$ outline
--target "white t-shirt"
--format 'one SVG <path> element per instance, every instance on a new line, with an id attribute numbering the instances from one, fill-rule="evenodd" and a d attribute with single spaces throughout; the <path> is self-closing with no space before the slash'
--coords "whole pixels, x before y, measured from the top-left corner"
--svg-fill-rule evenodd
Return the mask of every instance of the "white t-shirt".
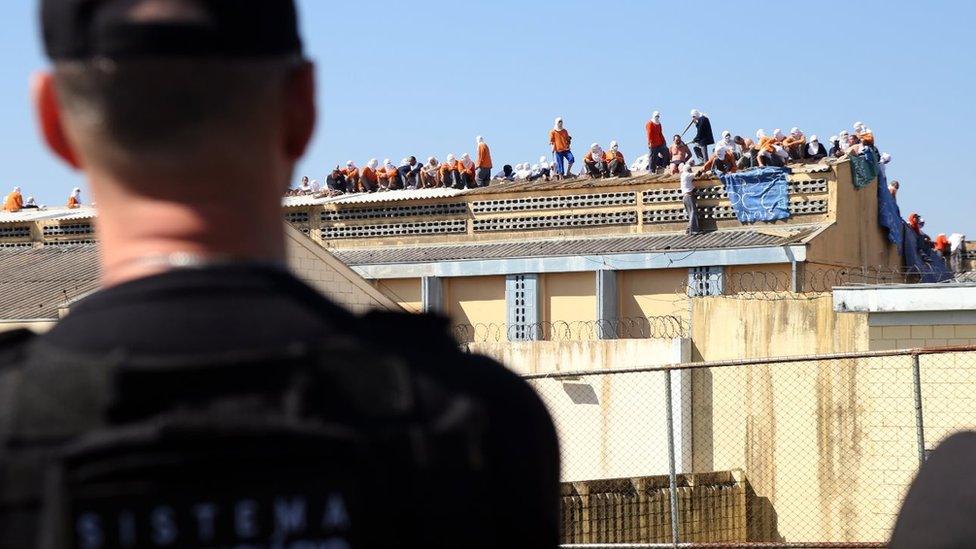
<path id="1" fill-rule="evenodd" d="M 680 177 L 681 183 L 681 190 L 683 194 L 689 193 L 694 191 L 694 173 L 689 171 L 690 172 L 683 172 Z"/>

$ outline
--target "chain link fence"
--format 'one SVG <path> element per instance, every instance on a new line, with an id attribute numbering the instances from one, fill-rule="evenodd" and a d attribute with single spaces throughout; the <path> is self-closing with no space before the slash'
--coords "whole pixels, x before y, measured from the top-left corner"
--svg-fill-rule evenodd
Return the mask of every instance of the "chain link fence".
<path id="1" fill-rule="evenodd" d="M 560 433 L 563 463 L 562 540 L 569 547 L 884 547 L 904 495 L 923 457 L 949 433 L 976 426 L 976 347 L 949 349 L 875 352 L 685 364 L 632 369 L 583 371 L 525 376 L 547 403 Z"/>

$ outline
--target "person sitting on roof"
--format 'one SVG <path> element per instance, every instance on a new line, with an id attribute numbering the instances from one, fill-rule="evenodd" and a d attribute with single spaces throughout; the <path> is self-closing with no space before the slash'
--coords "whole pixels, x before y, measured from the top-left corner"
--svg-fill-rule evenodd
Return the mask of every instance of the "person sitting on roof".
<path id="1" fill-rule="evenodd" d="M 965 235 L 958 233 L 953 233 L 948 238 L 950 245 L 950 269 L 955 273 L 960 273 L 964 271 L 964 256 L 966 255 L 965 242 L 966 238 Z"/>
<path id="2" fill-rule="evenodd" d="M 672 144 L 669 150 L 670 159 L 670 168 L 669 170 L 671 174 L 677 174 L 679 170 L 680 165 L 690 161 L 692 154 L 687 144 L 684 143 L 680 135 L 674 134 Z"/>
<path id="3" fill-rule="evenodd" d="M 375 193 L 379 188 L 379 177 L 377 172 L 378 166 L 378 159 L 372 158 L 362 170 L 360 176 L 358 192 Z"/>
<path id="4" fill-rule="evenodd" d="M 832 158 L 840 158 L 844 153 L 843 147 L 842 147 L 839 136 L 834 135 L 829 138 L 831 144 L 829 149 L 827 155 Z"/>
<path id="5" fill-rule="evenodd" d="M 311 194 L 311 188 L 309 178 L 308 176 L 303 176 L 300 184 L 297 190 L 298 194 L 302 195 Z"/>
<path id="6" fill-rule="evenodd" d="M 382 167 L 376 172 L 379 180 L 379 190 L 383 191 L 398 190 L 402 188 L 399 179 L 399 172 L 396 166 L 392 163 L 391 159 L 385 159 Z"/>
<path id="7" fill-rule="evenodd" d="M 82 206 L 81 197 L 81 189 L 76 187 L 69 196 L 66 206 L 67 208 L 72 209 L 80 208 Z"/>
<path id="8" fill-rule="evenodd" d="M 776 154 L 781 160 L 784 166 L 790 160 L 790 156 L 784 144 L 786 140 L 786 135 L 778 128 L 773 131 L 773 144 Z"/>
<path id="9" fill-rule="evenodd" d="M 3 210 L 8 212 L 15 213 L 20 211 L 24 207 L 22 194 L 20 186 L 15 186 L 12 191 L 5 197 Z"/>
<path id="10" fill-rule="evenodd" d="M 651 120 L 648 121 L 645 127 L 650 158 L 650 171 L 656 173 L 659 169 L 663 169 L 668 166 L 671 161 L 669 150 L 665 139 L 661 122 L 661 114 L 657 111 L 653 111 Z"/>
<path id="11" fill-rule="evenodd" d="M 605 159 L 610 177 L 618 177 L 623 178 L 630 177 L 631 173 L 627 166 L 623 154 L 619 151 L 619 147 L 617 141 L 611 141 L 609 147 L 605 154 Z"/>
<path id="12" fill-rule="evenodd" d="M 692 119 L 688 126 L 689 128 L 692 124 L 696 126 L 696 134 L 692 141 L 694 154 L 701 163 L 705 162 L 709 156 L 708 147 L 714 144 L 715 142 L 709 118 L 697 109 L 692 109 L 690 113 Z"/>
<path id="13" fill-rule="evenodd" d="M 420 175 L 423 165 L 418 162 L 415 156 L 411 156 L 402 160 L 400 168 L 397 168 L 399 177 L 405 189 L 417 189 L 420 185 Z"/>
<path id="14" fill-rule="evenodd" d="M 739 155 L 736 166 L 738 170 L 744 170 L 753 168 L 758 166 L 758 153 L 756 149 L 755 144 L 752 140 L 741 136 L 735 136 L 733 140 Z"/>
<path id="15" fill-rule="evenodd" d="M 443 186 L 441 175 L 441 165 L 435 157 L 429 157 L 427 163 L 421 169 L 420 175 L 421 177 L 421 186 L 424 188 L 437 188 Z"/>
<path id="16" fill-rule="evenodd" d="M 326 188 L 330 191 L 341 194 L 347 192 L 347 187 L 346 178 L 341 169 L 337 166 L 326 178 Z"/>
<path id="17" fill-rule="evenodd" d="M 532 171 L 529 163 L 519 163 L 515 165 L 514 179 L 518 181 L 528 181 L 531 175 Z"/>
<path id="18" fill-rule="evenodd" d="M 608 177 L 609 173 L 604 152 L 598 143 L 593 143 L 584 158 L 584 164 L 587 174 L 593 178 Z"/>
<path id="19" fill-rule="evenodd" d="M 790 159 L 795 160 L 803 160 L 806 156 L 806 138 L 802 131 L 797 127 L 793 127 L 788 135 L 782 143 Z"/>
<path id="20" fill-rule="evenodd" d="M 360 171 L 353 161 L 349 160 L 346 164 L 345 168 L 342 169 L 342 173 L 345 179 L 347 192 L 361 192 Z"/>
<path id="21" fill-rule="evenodd" d="M 900 184 L 898 180 L 893 180 L 888 183 L 887 187 L 889 192 L 893 198 L 897 199 L 897 194 L 900 187 Z"/>
<path id="22" fill-rule="evenodd" d="M 878 172 L 882 175 L 886 177 L 886 169 L 887 165 L 891 162 L 891 155 L 887 153 L 880 154 L 880 157 L 878 163 Z"/>
<path id="23" fill-rule="evenodd" d="M 495 180 L 504 181 L 515 181 L 515 171 L 512 165 L 507 164 L 503 166 L 502 171 L 496 174 L 494 177 Z"/>
<path id="24" fill-rule="evenodd" d="M 920 251 L 927 248 L 930 249 L 933 247 L 933 243 L 930 237 L 925 233 L 922 230 L 925 224 L 924 220 L 918 213 L 911 213 L 908 219 L 908 224 L 911 229 L 918 237 L 918 247 Z"/>
<path id="25" fill-rule="evenodd" d="M 805 147 L 804 155 L 806 159 L 817 161 L 827 157 L 827 150 L 819 141 L 818 136 L 814 134 L 811 137 L 809 142 Z"/>
<path id="26" fill-rule="evenodd" d="M 463 153 L 460 160 L 458 162 L 458 171 L 460 179 L 460 186 L 456 187 L 462 189 L 466 188 L 469 189 L 477 188 L 476 177 L 476 165 L 473 161 L 468 153 Z"/>
<path id="27" fill-rule="evenodd" d="M 947 235 L 943 233 L 939 233 L 934 242 L 933 246 L 936 252 L 941 256 L 947 267 L 949 267 L 950 252 L 951 248 Z"/>
<path id="28" fill-rule="evenodd" d="M 556 171 L 557 178 L 561 178 L 568 175 L 572 175 L 572 169 L 575 159 L 571 151 L 571 144 L 572 138 L 564 127 L 563 118 L 556 118 L 553 129 L 550 132 L 549 139 L 552 150 L 555 155 Z M 564 162 L 568 162 L 568 168 L 564 166 Z"/>
<path id="29" fill-rule="evenodd" d="M 847 153 L 850 146 L 850 134 L 847 130 L 842 130 L 838 135 L 838 139 L 842 153 L 842 154 Z"/>
<path id="30" fill-rule="evenodd" d="M 757 142 L 756 146 L 758 151 L 757 162 L 760 167 L 768 167 L 766 166 L 781 167 L 784 165 L 780 156 L 776 154 L 776 148 L 774 138 L 767 135 L 763 129 L 759 129 L 756 134 Z"/>
<path id="31" fill-rule="evenodd" d="M 545 181 L 549 181 L 552 175 L 553 167 L 551 163 L 547 157 L 541 156 L 538 164 L 533 165 L 527 178 L 528 181 L 534 181 L 540 179 L 544 179 Z"/>
<path id="32" fill-rule="evenodd" d="M 737 167 L 733 151 L 730 147 L 725 146 L 720 143 L 716 147 L 712 155 L 702 168 L 702 172 L 706 172 L 710 171 L 717 177 L 729 173 L 736 173 Z"/>
<path id="33" fill-rule="evenodd" d="M 731 132 L 729 130 L 725 130 L 722 132 L 722 136 L 716 145 L 716 147 L 723 147 L 727 149 L 732 152 L 734 156 L 737 156 L 737 148 L 732 136 Z"/>
<path id="34" fill-rule="evenodd" d="M 680 164 L 679 170 L 680 174 L 680 187 L 684 209 L 688 220 L 688 227 L 685 234 L 696 235 L 701 233 L 696 201 L 694 181 L 694 174 L 689 163 Z"/>
<path id="35" fill-rule="evenodd" d="M 34 196 L 29 196 L 23 206 L 23 209 L 39 209 L 40 207 L 36 202 Z"/>
<path id="36" fill-rule="evenodd" d="M 855 133 L 854 133 L 858 138 L 861 144 L 869 148 L 876 150 L 875 144 L 875 140 L 873 132 L 870 128 L 866 127 L 864 123 L 860 122 L 856 122 L 853 126 Z"/>
<path id="37" fill-rule="evenodd" d="M 453 154 L 448 154 L 444 163 L 441 164 L 440 171 L 441 185 L 446 188 L 463 188 L 463 183 L 459 171 L 459 164 L 456 158 Z"/>

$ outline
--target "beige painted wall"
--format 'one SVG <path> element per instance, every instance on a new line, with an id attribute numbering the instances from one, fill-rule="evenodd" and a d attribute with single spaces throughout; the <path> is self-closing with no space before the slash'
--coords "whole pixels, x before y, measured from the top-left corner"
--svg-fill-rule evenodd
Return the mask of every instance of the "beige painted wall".
<path id="1" fill-rule="evenodd" d="M 417 313 L 422 312 L 422 305 L 421 282 L 420 278 L 412 278 L 410 279 L 385 279 L 372 281 L 374 286 L 389 296 L 408 312 Z"/>
<path id="2" fill-rule="evenodd" d="M 855 368 L 854 360 L 843 363 L 818 363 L 780 364 L 695 370 L 692 378 L 694 470 L 698 472 L 742 468 L 760 497 L 768 498 L 780 518 L 780 533 L 788 540 L 861 540 L 860 536 L 879 531 L 865 515 L 869 507 L 855 497 L 871 497 L 872 466 L 880 462 L 866 458 L 868 437 L 865 433 L 868 409 L 878 402 L 857 391 L 867 387 L 859 385 L 858 376 L 867 376 L 870 370 Z M 697 360 L 721 360 L 752 357 L 791 356 L 867 349 L 868 331 L 866 315 L 834 314 L 830 295 L 813 299 L 776 301 L 719 297 L 693 300 L 692 329 Z"/>
<path id="3" fill-rule="evenodd" d="M 874 326 L 869 327 L 870 341 L 870 350 L 883 350 L 972 345 L 976 345 L 976 325 L 952 324 L 942 324 L 938 325 Z"/>
<path id="4" fill-rule="evenodd" d="M 890 244 L 878 222 L 878 210 L 876 181 L 859 190 L 854 188 L 849 163 L 844 162 L 832 166 L 836 176 L 836 184 L 830 185 L 829 206 L 834 223 L 808 246 L 807 261 L 831 265 L 876 267 L 881 266 L 899 267 L 901 260 L 894 246 Z"/>
<path id="5" fill-rule="evenodd" d="M 688 304 L 683 291 L 688 279 L 688 269 L 638 270 L 620 271 L 618 279 L 618 286 L 620 298 L 620 314 L 622 318 L 635 318 L 676 315 L 683 318 L 687 316 Z"/>
<path id="6" fill-rule="evenodd" d="M 315 242 L 291 226 L 286 224 L 286 248 L 289 267 L 293 273 L 337 303 L 354 312 L 363 312 L 373 309 L 402 310 L 395 301 L 377 289 Z"/>
<path id="7" fill-rule="evenodd" d="M 664 373 L 654 371 L 615 376 L 594 375 L 560 379 L 543 379 L 530 381 L 550 411 L 559 434 L 562 456 L 562 479 L 568 481 L 655 475 L 668 473 L 668 464 Z M 521 342 L 505 344 L 469 344 L 469 351 L 492 356 L 519 374 L 648 366 L 680 362 L 691 356 L 687 340 L 631 339 L 622 340 L 570 342 L 564 341 Z M 676 432 L 679 433 L 678 468 L 690 468 L 691 398 L 691 377 L 674 373 L 672 390 Z"/>
<path id="8" fill-rule="evenodd" d="M 504 276 L 489 276 L 485 277 L 461 277 L 444 280 L 444 295 L 448 315 L 453 325 L 501 325 L 507 323 L 507 314 Z"/>
<path id="9" fill-rule="evenodd" d="M 832 296 L 828 294 L 806 299 L 769 300 L 722 297 L 694 299 L 692 303 L 692 330 L 696 360 L 718 360 L 746 358 L 788 356 L 868 350 L 867 314 L 836 314 L 833 310 Z"/>
<path id="10" fill-rule="evenodd" d="M 591 272 L 582 272 L 578 273 L 550 273 L 542 276 L 543 314 L 543 320 L 550 322 L 590 322 L 596 320 L 596 274 Z"/>

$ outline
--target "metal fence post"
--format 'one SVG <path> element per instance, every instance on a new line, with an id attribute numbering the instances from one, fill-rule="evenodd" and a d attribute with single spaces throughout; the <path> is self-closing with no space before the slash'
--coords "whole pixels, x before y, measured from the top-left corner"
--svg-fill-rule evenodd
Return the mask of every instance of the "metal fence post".
<path id="1" fill-rule="evenodd" d="M 920 369 L 920 359 L 918 353 L 912 353 L 912 362 L 915 406 L 916 420 L 917 442 L 919 458 L 919 466 L 924 465 L 925 459 L 925 439 L 924 434 L 923 411 Z"/>
<path id="2" fill-rule="evenodd" d="M 665 394 L 668 451 L 669 465 L 670 512 L 671 516 L 672 542 L 676 547 L 679 542 L 678 509 L 676 479 L 676 469 L 674 431 L 674 423 L 673 414 L 671 369 L 664 370 L 665 380 Z"/>

